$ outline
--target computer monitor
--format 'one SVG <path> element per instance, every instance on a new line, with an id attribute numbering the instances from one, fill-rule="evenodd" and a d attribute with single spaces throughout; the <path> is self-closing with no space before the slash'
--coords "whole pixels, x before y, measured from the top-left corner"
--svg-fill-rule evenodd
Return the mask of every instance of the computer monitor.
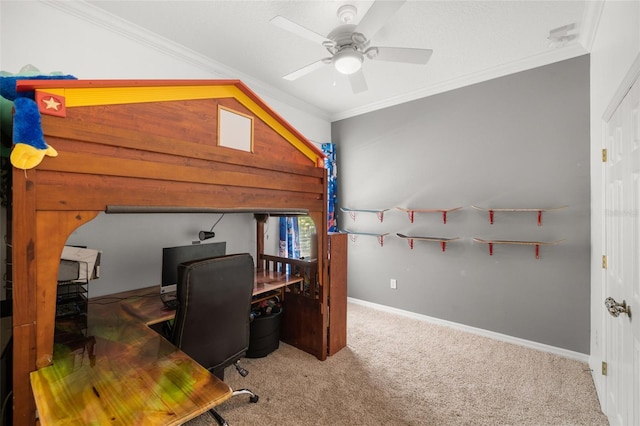
<path id="1" fill-rule="evenodd" d="M 201 259 L 211 257 L 224 256 L 226 253 L 226 242 L 215 242 L 217 243 L 196 244 L 184 246 L 169 247 L 163 248 L 162 267 L 161 294 L 175 292 L 177 288 L 177 268 L 179 264 L 187 261 Z"/>

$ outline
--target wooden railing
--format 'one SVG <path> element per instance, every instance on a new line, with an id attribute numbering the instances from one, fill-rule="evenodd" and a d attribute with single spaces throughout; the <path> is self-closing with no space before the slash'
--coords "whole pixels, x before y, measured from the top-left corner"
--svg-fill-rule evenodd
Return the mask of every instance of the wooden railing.
<path id="1" fill-rule="evenodd" d="M 317 262 L 305 260 L 287 258 L 263 254 L 258 254 L 258 269 L 286 272 L 291 275 L 304 278 L 303 285 L 299 288 L 290 290 L 300 292 L 301 295 L 315 299 L 320 298 L 320 290 L 317 267 Z"/>

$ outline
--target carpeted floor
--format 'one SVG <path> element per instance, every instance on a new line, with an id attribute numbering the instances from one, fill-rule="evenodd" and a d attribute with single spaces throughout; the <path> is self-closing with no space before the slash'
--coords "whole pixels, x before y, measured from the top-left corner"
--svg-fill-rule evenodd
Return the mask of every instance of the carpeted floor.
<path id="1" fill-rule="evenodd" d="M 607 418 L 601 413 L 588 365 L 577 361 L 398 315 L 352 303 L 348 304 L 348 346 L 323 362 L 282 342 L 279 349 L 265 358 L 243 360 L 242 364 L 251 373 L 244 379 L 231 367 L 225 371 L 225 380 L 234 388 L 249 388 L 261 396 L 258 404 L 250 404 L 246 396 L 235 397 L 218 407 L 218 411 L 232 426 L 285 425 L 378 425 L 608 425 Z M 185 424 L 189 426 L 216 425 L 207 413 Z"/>

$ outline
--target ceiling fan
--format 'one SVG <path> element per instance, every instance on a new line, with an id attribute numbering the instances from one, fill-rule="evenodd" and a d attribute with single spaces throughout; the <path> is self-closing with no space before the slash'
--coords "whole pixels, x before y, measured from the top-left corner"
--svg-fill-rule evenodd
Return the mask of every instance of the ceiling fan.
<path id="1" fill-rule="evenodd" d="M 295 80 L 327 65 L 332 64 L 337 71 L 348 76 L 353 92 L 357 93 L 367 91 L 367 84 L 362 69 L 362 65 L 365 59 L 389 61 L 416 64 L 426 64 L 434 51 L 430 49 L 370 46 L 370 41 L 392 15 L 404 4 L 406 0 L 383 1 L 375 1 L 361 20 L 357 25 L 351 24 L 357 13 L 356 7 L 347 3 L 338 8 L 337 15 L 342 24 L 333 29 L 326 37 L 304 27 L 280 15 L 273 18 L 270 22 L 277 26 L 325 47 L 330 55 L 283 76 L 287 80 Z"/>

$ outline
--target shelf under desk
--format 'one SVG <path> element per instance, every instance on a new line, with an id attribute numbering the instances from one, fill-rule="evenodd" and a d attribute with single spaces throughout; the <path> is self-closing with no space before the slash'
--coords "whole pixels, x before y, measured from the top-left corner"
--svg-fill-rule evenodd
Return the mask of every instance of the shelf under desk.
<path id="1" fill-rule="evenodd" d="M 284 296 L 283 290 L 287 287 L 297 284 L 303 284 L 304 278 L 300 276 L 294 276 L 279 272 L 268 270 L 256 270 L 255 274 L 253 296 L 254 303 L 267 299 L 273 296 L 276 292 L 283 296 Z M 301 288 L 297 288 L 296 291 L 301 291 Z"/>

